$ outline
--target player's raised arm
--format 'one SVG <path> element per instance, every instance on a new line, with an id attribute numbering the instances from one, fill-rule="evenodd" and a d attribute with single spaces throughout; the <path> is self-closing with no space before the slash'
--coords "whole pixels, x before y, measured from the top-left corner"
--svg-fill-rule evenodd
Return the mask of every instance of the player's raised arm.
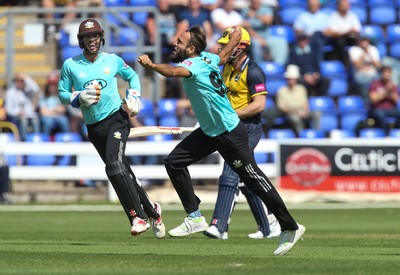
<path id="1" fill-rule="evenodd" d="M 156 71 L 162 75 L 166 77 L 190 77 L 191 74 L 186 68 L 175 66 L 168 64 L 157 64 L 152 62 L 148 55 L 143 55 L 138 58 L 138 60 L 139 64 L 143 66 L 143 67 L 150 68 Z"/>
<path id="2" fill-rule="evenodd" d="M 220 64 L 218 65 L 223 65 L 227 63 L 235 47 L 239 42 L 241 38 L 242 34 L 241 33 L 241 29 L 238 27 L 232 27 L 228 32 L 228 30 L 224 32 L 223 37 L 225 36 L 229 36 L 229 42 L 222 49 L 218 54 L 220 58 Z"/>

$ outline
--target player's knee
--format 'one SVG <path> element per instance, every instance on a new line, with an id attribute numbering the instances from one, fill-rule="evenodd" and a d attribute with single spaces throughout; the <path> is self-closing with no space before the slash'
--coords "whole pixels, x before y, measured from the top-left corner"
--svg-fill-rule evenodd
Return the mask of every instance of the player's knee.
<path id="1" fill-rule="evenodd" d="M 114 176 L 119 174 L 128 173 L 129 173 L 128 169 L 124 163 L 120 161 L 115 161 L 106 165 L 106 172 L 108 176 Z"/>
<path id="2" fill-rule="evenodd" d="M 219 178 L 218 182 L 219 186 L 224 186 L 231 187 L 236 189 L 238 187 L 239 179 L 240 178 L 230 175 L 221 175 Z"/>

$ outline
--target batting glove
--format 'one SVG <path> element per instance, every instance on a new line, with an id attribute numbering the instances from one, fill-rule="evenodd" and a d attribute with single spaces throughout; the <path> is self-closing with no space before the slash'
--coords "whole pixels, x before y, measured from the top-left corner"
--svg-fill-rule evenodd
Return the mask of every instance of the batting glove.
<path id="1" fill-rule="evenodd" d="M 126 112 L 132 117 L 136 116 L 139 113 L 142 106 L 140 99 L 140 91 L 137 91 L 133 89 L 130 89 L 126 91 L 126 97 L 123 99 L 122 104 L 124 111 Z"/>

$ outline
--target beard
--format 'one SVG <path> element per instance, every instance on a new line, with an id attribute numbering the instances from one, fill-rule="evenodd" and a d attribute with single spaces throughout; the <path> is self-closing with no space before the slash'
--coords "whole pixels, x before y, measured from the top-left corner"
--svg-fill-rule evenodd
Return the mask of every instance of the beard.
<path id="1" fill-rule="evenodd" d="M 175 63 L 179 63 L 183 61 L 188 58 L 186 52 L 187 51 L 179 50 L 181 51 L 176 50 L 172 52 L 169 58 L 171 59 L 169 60 Z"/>

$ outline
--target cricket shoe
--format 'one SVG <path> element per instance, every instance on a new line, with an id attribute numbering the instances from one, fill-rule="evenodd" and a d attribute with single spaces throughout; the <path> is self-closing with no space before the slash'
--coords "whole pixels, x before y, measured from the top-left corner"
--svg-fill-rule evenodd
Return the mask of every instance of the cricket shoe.
<path id="1" fill-rule="evenodd" d="M 202 217 L 191 218 L 193 217 L 186 217 L 181 225 L 169 231 L 168 234 L 173 237 L 178 237 L 185 236 L 200 232 L 207 230 L 209 226 L 208 225 L 204 216 L 200 216 Z"/>
<path id="2" fill-rule="evenodd" d="M 153 232 L 156 238 L 161 239 L 165 237 L 165 226 L 162 220 L 162 216 L 161 215 L 162 211 L 161 207 L 159 203 L 154 203 L 154 206 L 156 211 L 159 215 L 159 217 L 158 219 L 152 218 L 150 218 L 151 223 Z"/>
<path id="3" fill-rule="evenodd" d="M 281 232 L 281 228 L 279 223 L 275 216 L 273 214 L 269 214 L 271 215 L 268 215 L 268 219 L 269 223 L 270 233 L 267 237 L 268 238 L 272 238 L 280 236 Z"/>
<path id="4" fill-rule="evenodd" d="M 274 252 L 275 255 L 284 255 L 291 250 L 296 243 L 302 236 L 305 232 L 306 228 L 302 225 L 298 224 L 299 229 L 295 230 L 288 230 L 281 232 L 280 236 L 280 240 L 277 248 Z"/>
<path id="5" fill-rule="evenodd" d="M 134 217 L 132 223 L 131 234 L 132 236 L 136 236 L 144 232 L 149 228 L 150 228 L 150 224 L 149 224 L 144 220 L 138 217 Z"/>
<path id="6" fill-rule="evenodd" d="M 208 237 L 212 238 L 225 240 L 228 239 L 228 232 L 225 232 L 227 231 L 221 233 L 215 225 L 211 225 L 207 230 L 203 231 L 203 234 Z"/>

